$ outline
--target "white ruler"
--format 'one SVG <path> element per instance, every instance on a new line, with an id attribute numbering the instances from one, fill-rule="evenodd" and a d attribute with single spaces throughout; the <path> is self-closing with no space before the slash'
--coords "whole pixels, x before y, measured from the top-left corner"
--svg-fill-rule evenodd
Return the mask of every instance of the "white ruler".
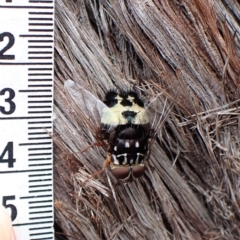
<path id="1" fill-rule="evenodd" d="M 0 200 L 4 206 L 8 209 L 11 215 L 15 232 L 18 240 L 46 240 L 54 239 L 53 223 L 54 223 L 53 203 L 52 140 L 49 136 L 46 131 L 52 132 L 53 112 L 53 72 L 54 28 L 54 1 L 48 0 L 0 0 Z"/>

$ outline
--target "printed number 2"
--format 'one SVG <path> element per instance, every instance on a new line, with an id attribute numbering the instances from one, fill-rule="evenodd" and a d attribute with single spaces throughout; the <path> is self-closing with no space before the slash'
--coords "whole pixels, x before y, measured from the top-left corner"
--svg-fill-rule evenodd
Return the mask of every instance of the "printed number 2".
<path id="1" fill-rule="evenodd" d="M 14 102 L 11 100 L 15 97 L 15 93 L 14 90 L 13 90 L 10 88 L 4 88 L 4 89 L 0 91 L 0 95 L 3 95 L 7 92 L 9 92 L 9 94 L 8 98 L 5 99 L 5 102 L 9 103 L 9 111 L 8 109 L 6 112 L 5 107 L 0 106 L 0 112 L 6 115 L 12 114 L 15 110 L 16 106 Z"/>
<path id="2" fill-rule="evenodd" d="M 0 156 L 0 163 L 8 163 L 8 168 L 13 168 L 13 165 L 16 160 L 15 158 L 14 160 L 13 153 L 13 142 L 8 142 L 1 155 Z M 4 160 L 4 156 L 7 154 L 9 156 L 5 159 Z"/>
<path id="3" fill-rule="evenodd" d="M 10 208 L 11 210 L 11 219 L 13 222 L 16 218 L 17 214 L 17 210 L 16 206 L 15 206 L 12 204 L 7 204 L 7 201 L 10 200 L 15 200 L 15 196 L 14 195 L 12 196 L 4 196 L 2 200 L 2 205 L 6 208 Z"/>
<path id="4" fill-rule="evenodd" d="M 14 34 L 12 34 L 8 32 L 5 32 L 0 34 L 0 41 L 1 43 L 4 39 L 4 37 L 7 37 L 8 38 L 8 42 L 6 46 L 1 50 L 0 51 L 0 59 L 4 59 L 4 60 L 8 59 L 9 60 L 13 60 L 15 59 L 15 55 L 4 55 L 4 53 L 8 50 L 14 45 L 15 39 L 13 35 Z"/>

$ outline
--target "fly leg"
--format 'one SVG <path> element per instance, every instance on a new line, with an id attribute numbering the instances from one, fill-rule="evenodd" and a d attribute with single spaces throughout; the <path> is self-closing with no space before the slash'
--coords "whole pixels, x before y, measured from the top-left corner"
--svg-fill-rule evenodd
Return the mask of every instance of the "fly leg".
<path id="1" fill-rule="evenodd" d="M 102 146 L 102 143 L 100 142 L 94 142 L 94 143 L 86 147 L 80 151 L 78 151 L 71 154 L 75 154 L 80 153 L 81 154 L 86 151 L 92 147 L 97 146 Z"/>
<path id="2" fill-rule="evenodd" d="M 83 182 L 83 184 L 84 184 L 91 179 L 95 178 L 96 177 L 105 171 L 105 169 L 109 166 L 112 161 L 111 160 L 111 156 L 108 152 L 107 155 L 107 156 L 103 164 L 103 166 L 101 170 L 91 175 L 88 179 Z"/>
<path id="3" fill-rule="evenodd" d="M 103 164 L 103 166 L 101 170 L 93 174 L 92 174 L 90 178 L 94 178 L 99 175 L 103 172 L 104 172 L 106 168 L 110 165 L 111 161 L 111 155 L 108 153 L 106 158 Z"/>
<path id="4" fill-rule="evenodd" d="M 104 145 L 100 142 L 94 142 L 94 143 L 86 147 L 80 151 L 70 153 L 65 155 L 65 154 L 63 155 L 67 156 L 67 159 L 69 159 L 71 155 L 80 154 L 78 153 L 82 154 L 83 153 L 92 147 L 96 146 L 100 146 Z"/>

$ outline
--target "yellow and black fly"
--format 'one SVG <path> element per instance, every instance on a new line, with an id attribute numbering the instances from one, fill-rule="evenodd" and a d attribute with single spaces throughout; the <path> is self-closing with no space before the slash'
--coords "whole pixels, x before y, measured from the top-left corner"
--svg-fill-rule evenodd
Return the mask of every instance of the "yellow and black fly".
<path id="1" fill-rule="evenodd" d="M 150 153 L 150 146 L 156 136 L 159 129 L 162 125 L 168 114 L 170 109 L 166 110 L 167 99 L 160 94 L 155 97 L 146 107 L 144 102 L 135 91 L 111 91 L 107 92 L 103 101 L 100 100 L 92 94 L 71 80 L 67 80 L 65 83 L 65 88 L 71 99 L 78 108 L 82 115 L 86 116 L 85 121 L 89 124 L 96 128 L 96 138 L 99 143 L 106 146 L 107 156 L 103 168 L 100 172 L 101 172 L 109 166 L 113 175 L 118 179 L 124 182 L 132 181 L 136 178 L 140 177 L 144 174 L 146 166 L 145 165 Z"/>

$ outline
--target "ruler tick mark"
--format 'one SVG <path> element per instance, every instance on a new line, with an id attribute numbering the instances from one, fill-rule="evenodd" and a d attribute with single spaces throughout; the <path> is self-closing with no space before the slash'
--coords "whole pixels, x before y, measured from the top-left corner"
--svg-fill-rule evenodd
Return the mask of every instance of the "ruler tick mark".
<path id="1" fill-rule="evenodd" d="M 45 114 L 52 113 L 52 111 L 28 111 L 29 114 L 40 114 L 47 113 Z"/>
<path id="2" fill-rule="evenodd" d="M 55 30 L 49 29 L 28 29 L 29 32 L 52 32 Z"/>
<path id="3" fill-rule="evenodd" d="M 38 142 L 34 143 L 19 143 L 19 146 L 23 146 L 34 145 L 48 145 L 52 143 L 53 142 Z M 50 128 L 52 127 L 47 127 Z M 42 127 L 41 128 L 42 130 Z"/>
<path id="4" fill-rule="evenodd" d="M 28 95 L 29 98 L 52 98 L 52 95 Z"/>
<path id="5" fill-rule="evenodd" d="M 47 70 L 51 71 L 54 69 L 52 68 L 28 68 L 28 71 L 49 71 Z M 48 52 L 51 53 L 53 52 Z"/>
<path id="6" fill-rule="evenodd" d="M 52 76 L 52 74 L 50 73 L 29 73 L 28 76 Z M 39 80 L 37 79 L 36 79 L 37 81 Z"/>
<path id="7" fill-rule="evenodd" d="M 29 162 L 34 161 L 45 161 L 52 160 L 52 158 L 35 158 L 33 159 L 29 159 Z"/>
<path id="8" fill-rule="evenodd" d="M 28 79 L 29 82 L 44 81 L 52 81 L 52 79 Z"/>
<path id="9" fill-rule="evenodd" d="M 39 138 L 41 137 L 37 138 L 28 138 L 28 140 L 38 140 L 47 139 L 51 139 L 51 137 L 45 137 Z"/>
<path id="10" fill-rule="evenodd" d="M 52 54 L 53 52 L 48 51 L 42 52 L 44 51 L 29 51 L 28 54 Z"/>
<path id="11" fill-rule="evenodd" d="M 51 92 L 51 90 L 19 90 L 19 92 Z"/>
<path id="12" fill-rule="evenodd" d="M 52 46 L 45 46 L 43 45 L 41 46 L 37 45 L 39 46 L 36 45 L 34 46 L 28 46 L 28 48 L 52 48 Z"/>
<path id="13" fill-rule="evenodd" d="M 28 37 L 34 37 L 38 38 L 39 37 L 48 38 L 52 38 L 52 35 L 29 35 L 25 34 L 27 35 L 19 35 L 19 37 L 25 37 L 23 38 Z"/>
<path id="14" fill-rule="evenodd" d="M 47 224 L 53 224 L 53 221 L 46 221 L 42 222 L 33 222 L 27 223 L 13 224 L 13 226 L 22 226 L 31 225 L 44 224 L 42 225 Z"/>
<path id="15" fill-rule="evenodd" d="M 27 25 L 32 26 L 53 26 L 53 23 L 30 23 Z"/>
<path id="16" fill-rule="evenodd" d="M 35 15 L 33 14 L 40 15 L 53 15 L 53 12 L 29 12 L 29 15 Z"/>
<path id="17" fill-rule="evenodd" d="M 28 85 L 28 87 L 53 87 L 53 85 Z"/>
<path id="18" fill-rule="evenodd" d="M 53 106 L 28 106 L 28 108 L 51 108 Z"/>

